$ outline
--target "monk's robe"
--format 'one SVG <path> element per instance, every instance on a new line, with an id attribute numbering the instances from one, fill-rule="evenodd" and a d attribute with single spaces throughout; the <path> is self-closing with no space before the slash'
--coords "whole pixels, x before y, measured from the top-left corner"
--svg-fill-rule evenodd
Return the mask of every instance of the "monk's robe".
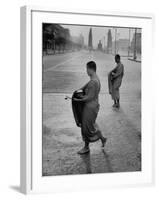
<path id="1" fill-rule="evenodd" d="M 122 63 L 118 63 L 116 67 L 111 71 L 110 72 L 108 75 L 108 83 L 109 93 L 112 97 L 113 100 L 120 99 L 119 89 L 121 85 L 123 76 L 124 74 L 124 67 Z M 111 73 L 113 72 L 114 74 Z"/>
<path id="2" fill-rule="evenodd" d="M 72 100 L 72 108 L 75 121 L 77 126 L 80 127 L 81 127 L 82 121 L 82 114 L 84 106 L 84 102 L 74 101 Z M 74 98 L 81 99 L 82 99 L 82 98 L 84 95 L 84 91 L 80 89 L 80 90 L 74 92 L 72 96 L 72 99 Z"/>
<path id="3" fill-rule="evenodd" d="M 73 101 L 73 110 L 75 119 L 77 126 L 80 126 L 81 128 L 81 132 L 83 140 L 83 141 L 88 142 L 94 142 L 98 140 L 99 138 L 99 131 L 100 133 L 99 127 L 96 122 L 96 120 L 99 110 L 99 104 L 98 97 L 100 90 L 100 82 L 98 79 L 94 79 L 92 80 L 91 80 L 82 88 L 83 92 L 83 96 L 81 97 L 81 101 Z"/>

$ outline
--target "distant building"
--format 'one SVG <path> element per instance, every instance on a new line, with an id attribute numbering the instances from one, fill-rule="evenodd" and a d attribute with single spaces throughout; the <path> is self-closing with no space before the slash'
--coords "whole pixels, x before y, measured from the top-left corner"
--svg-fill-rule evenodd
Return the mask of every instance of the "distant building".
<path id="1" fill-rule="evenodd" d="M 128 51 L 129 43 L 129 39 L 120 39 L 116 41 L 116 44 L 118 48 L 118 50 L 127 51 Z"/>
<path id="2" fill-rule="evenodd" d="M 129 39 L 125 39 L 121 38 L 121 39 L 116 40 L 116 45 L 114 40 L 112 46 L 112 47 L 114 50 L 114 52 L 118 53 L 125 52 L 126 55 L 128 53 L 129 45 Z M 115 49 L 116 47 L 116 51 Z"/>
<path id="3" fill-rule="evenodd" d="M 141 53 L 141 33 L 136 33 L 136 40 L 135 37 L 135 33 L 134 33 L 131 43 L 130 49 L 132 50 L 130 51 L 134 51 L 134 48 L 136 48 L 136 52 L 139 53 Z"/>
<path id="4" fill-rule="evenodd" d="M 79 42 L 82 48 L 84 48 L 84 37 L 81 33 L 79 37 Z"/>
<path id="5" fill-rule="evenodd" d="M 102 44 L 100 39 L 98 45 L 98 50 L 102 51 L 103 49 Z"/>
<path id="6" fill-rule="evenodd" d="M 79 36 L 71 36 L 71 41 L 79 47 L 82 48 L 84 48 L 84 37 L 81 33 Z"/>

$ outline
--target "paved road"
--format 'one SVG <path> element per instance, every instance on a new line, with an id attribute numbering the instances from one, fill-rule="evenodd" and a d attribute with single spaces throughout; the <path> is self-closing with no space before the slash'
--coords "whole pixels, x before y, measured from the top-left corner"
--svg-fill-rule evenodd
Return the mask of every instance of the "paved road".
<path id="1" fill-rule="evenodd" d="M 43 175 L 83 174 L 88 173 L 120 172 L 135 171 L 141 170 L 141 111 L 141 63 L 138 63 L 130 61 L 125 58 L 121 58 L 125 68 L 125 74 L 121 90 L 121 110 L 112 109 L 112 100 L 108 94 L 107 81 L 107 74 L 114 66 L 114 60 L 113 56 L 104 54 L 100 52 L 95 52 L 91 53 L 84 51 L 80 52 L 77 52 L 60 55 L 50 56 L 45 56 L 43 60 L 44 67 L 43 72 Z M 78 156 L 77 151 L 81 148 L 82 144 L 80 129 L 75 124 L 71 108 L 71 101 L 64 101 L 65 93 L 71 95 L 73 91 L 82 86 L 82 85 L 89 80 L 86 74 L 86 63 L 90 60 L 95 60 L 97 64 L 97 70 L 102 84 L 102 88 L 100 96 L 100 111 L 97 120 L 101 128 L 103 133 L 108 139 L 107 145 L 103 151 L 100 147 L 100 142 L 97 142 L 90 145 L 91 153 L 84 156 Z"/>

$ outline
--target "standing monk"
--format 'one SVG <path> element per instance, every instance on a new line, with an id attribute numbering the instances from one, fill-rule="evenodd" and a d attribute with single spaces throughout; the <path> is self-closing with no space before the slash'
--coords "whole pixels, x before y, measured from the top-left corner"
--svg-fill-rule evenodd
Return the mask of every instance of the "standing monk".
<path id="1" fill-rule="evenodd" d="M 120 106 L 120 96 L 119 89 L 121 85 L 123 76 L 124 74 L 124 67 L 120 60 L 120 56 L 121 55 L 117 54 L 115 56 L 115 62 L 117 63 L 116 67 L 112 70 L 110 72 L 108 75 L 108 81 L 109 93 L 112 97 L 113 101 L 114 99 L 114 103 L 113 107 L 119 108 Z"/>
<path id="2" fill-rule="evenodd" d="M 76 98 L 73 98 L 73 101 L 82 102 L 84 103 L 82 114 L 81 125 L 81 132 L 83 140 L 85 144 L 83 148 L 77 153 L 80 154 L 84 154 L 89 152 L 90 151 L 89 147 L 89 143 L 92 142 L 94 142 L 100 139 L 102 143 L 102 147 L 104 147 L 106 142 L 106 138 L 104 137 L 103 136 L 96 122 L 97 115 L 98 115 L 99 108 L 98 95 L 99 97 L 100 88 L 101 86 L 100 81 L 96 73 L 96 63 L 93 61 L 91 61 L 87 63 L 87 73 L 90 78 L 90 81 L 85 85 L 81 89 L 83 90 L 83 94 L 84 94 L 80 99 Z"/>

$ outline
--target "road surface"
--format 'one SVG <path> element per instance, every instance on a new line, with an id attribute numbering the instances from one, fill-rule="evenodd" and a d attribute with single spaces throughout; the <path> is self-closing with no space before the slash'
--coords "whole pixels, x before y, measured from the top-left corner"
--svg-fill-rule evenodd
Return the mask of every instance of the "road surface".
<path id="1" fill-rule="evenodd" d="M 43 61 L 43 176 L 55 175 L 78 174 L 95 173 L 118 172 L 141 171 L 141 63 L 130 61 L 126 58 L 122 57 L 122 61 L 125 67 L 125 73 L 121 89 L 121 108 L 118 110 L 112 108 L 112 101 L 110 95 L 108 94 L 107 77 L 108 72 L 115 66 L 113 55 L 108 55 L 101 52 L 94 52 L 90 53 L 86 51 L 79 52 L 76 52 L 50 56 L 44 56 Z M 108 138 L 106 146 L 102 151 L 100 142 L 92 143 L 90 146 L 91 152 L 89 154 L 81 156 L 76 153 L 83 146 L 80 130 L 76 125 L 72 113 L 71 102 L 64 100 L 66 94 L 71 96 L 73 91 L 76 90 L 89 80 L 86 71 L 86 63 L 91 60 L 94 60 L 97 64 L 97 72 L 101 81 L 102 87 L 99 99 L 100 103 L 100 111 L 97 119 L 104 136 Z"/>

